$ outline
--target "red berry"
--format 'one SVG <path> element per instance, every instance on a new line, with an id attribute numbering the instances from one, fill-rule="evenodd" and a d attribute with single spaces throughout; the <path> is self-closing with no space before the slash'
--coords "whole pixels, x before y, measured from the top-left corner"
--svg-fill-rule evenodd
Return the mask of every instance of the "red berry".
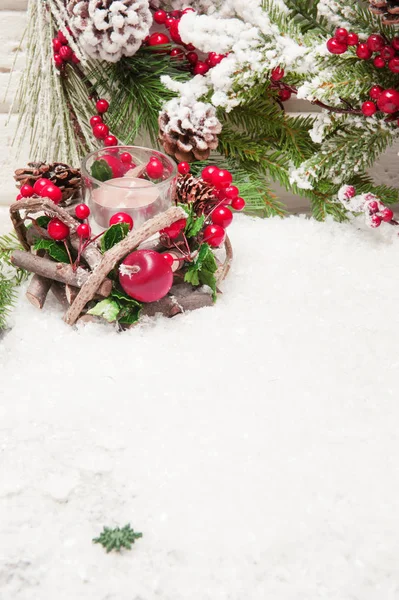
<path id="1" fill-rule="evenodd" d="M 389 59 L 388 68 L 394 73 L 399 73 L 399 57 L 395 57 L 390 60 Z"/>
<path id="2" fill-rule="evenodd" d="M 366 60 L 370 59 L 372 55 L 372 51 L 371 51 L 366 43 L 360 43 L 357 48 L 356 53 L 357 57 L 361 59 Z"/>
<path id="3" fill-rule="evenodd" d="M 99 99 L 96 103 L 96 109 L 98 113 L 102 114 L 107 112 L 109 108 L 109 104 L 107 100 L 103 99 Z"/>
<path id="4" fill-rule="evenodd" d="M 173 283 L 173 273 L 169 264 L 162 255 L 152 250 L 146 249 L 141 249 L 133 252 L 126 257 L 119 268 L 119 280 L 120 284 L 126 293 L 137 300 L 143 302 L 154 302 L 165 296 L 169 291 Z"/>
<path id="5" fill-rule="evenodd" d="M 153 16 L 154 20 L 157 24 L 164 24 L 166 20 L 167 16 L 167 15 L 166 11 L 162 10 L 159 10 L 155 12 Z"/>
<path id="6" fill-rule="evenodd" d="M 355 46 L 358 44 L 359 40 L 358 36 L 356 33 L 350 32 L 348 33 L 347 42 L 348 46 Z"/>
<path id="7" fill-rule="evenodd" d="M 389 60 L 395 56 L 395 52 L 393 48 L 390 46 L 384 46 L 380 52 L 380 56 L 385 60 Z"/>
<path id="8" fill-rule="evenodd" d="M 391 42 L 391 46 L 397 51 L 399 51 L 399 37 L 394 37 Z"/>
<path id="9" fill-rule="evenodd" d="M 374 200 L 373 200 L 369 202 L 368 201 L 367 207 L 371 215 L 372 214 L 378 212 L 379 209 L 378 202 Z"/>
<path id="10" fill-rule="evenodd" d="M 345 196 L 347 199 L 352 198 L 356 195 L 356 191 L 354 186 L 350 185 L 346 185 L 348 186 L 345 186 Z"/>
<path id="11" fill-rule="evenodd" d="M 201 175 L 202 179 L 208 183 L 211 183 L 214 173 L 219 170 L 217 166 L 213 165 L 209 165 L 202 170 Z"/>
<path id="12" fill-rule="evenodd" d="M 330 38 L 327 42 L 327 48 L 330 53 L 339 55 L 344 53 L 347 51 L 348 47 L 346 43 L 343 43 L 339 41 L 335 38 Z"/>
<path id="13" fill-rule="evenodd" d="M 190 166 L 188 162 L 183 162 L 180 162 L 177 167 L 179 174 L 184 175 L 188 174 L 190 171 Z"/>
<path id="14" fill-rule="evenodd" d="M 99 115 L 96 115 L 90 118 L 90 124 L 93 129 L 94 127 L 94 126 L 103 122 L 102 119 L 103 118 Z"/>
<path id="15" fill-rule="evenodd" d="M 204 75 L 209 71 L 209 67 L 206 63 L 202 61 L 198 61 L 194 67 L 193 71 L 194 75 Z"/>
<path id="16" fill-rule="evenodd" d="M 77 57 L 75 53 L 73 53 L 71 57 L 71 59 L 72 63 L 77 64 L 81 63 L 80 62 L 79 58 Z"/>
<path id="17" fill-rule="evenodd" d="M 221 227 L 227 228 L 231 223 L 233 219 L 233 215 L 231 211 L 228 207 L 224 206 L 219 206 L 214 209 L 211 214 L 211 219 L 213 224 L 223 226 Z"/>
<path id="18" fill-rule="evenodd" d="M 204 242 L 206 242 L 212 247 L 218 247 L 222 245 L 225 239 L 226 235 L 224 228 L 219 225 L 212 224 L 207 226 L 204 231 Z"/>
<path id="19" fill-rule="evenodd" d="M 153 179 L 159 179 L 163 174 L 164 168 L 162 163 L 158 158 L 154 157 L 152 157 L 146 167 L 146 171 L 149 177 Z"/>
<path id="20" fill-rule="evenodd" d="M 39 195 L 41 195 L 41 190 L 50 183 L 48 179 L 44 178 L 40 178 L 36 180 L 33 187 L 35 193 Z"/>
<path id="21" fill-rule="evenodd" d="M 59 51 L 59 54 L 64 61 L 68 61 L 72 56 L 73 53 L 71 48 L 67 45 L 62 45 Z"/>
<path id="22" fill-rule="evenodd" d="M 184 55 L 184 51 L 182 48 L 176 47 L 170 51 L 169 55 L 173 58 L 181 60 L 182 59 Z"/>
<path id="23" fill-rule="evenodd" d="M 68 42 L 67 38 L 65 36 L 61 30 L 59 30 L 57 36 L 59 40 L 60 40 L 61 44 L 67 44 Z"/>
<path id="24" fill-rule="evenodd" d="M 340 28 L 336 29 L 334 37 L 340 42 L 347 42 L 348 35 L 348 31 L 344 28 Z"/>
<path id="25" fill-rule="evenodd" d="M 278 94 L 281 101 L 288 101 L 291 97 L 291 92 L 289 89 L 285 88 L 284 88 L 280 90 Z"/>
<path id="26" fill-rule="evenodd" d="M 394 89 L 390 88 L 382 92 L 379 97 L 377 101 L 378 106 L 381 111 L 385 113 L 390 114 L 395 113 L 399 108 L 399 92 Z"/>
<path id="27" fill-rule="evenodd" d="M 379 215 L 375 214 L 372 214 L 370 218 L 370 223 L 371 227 L 375 228 L 381 225 L 382 219 Z"/>
<path id="28" fill-rule="evenodd" d="M 62 66 L 64 62 L 62 58 L 59 54 L 55 54 L 53 58 L 54 58 L 54 62 L 57 67 L 61 67 Z"/>
<path id="29" fill-rule="evenodd" d="M 79 237 L 83 239 L 85 239 L 89 238 L 91 234 L 91 230 L 90 225 L 86 223 L 81 223 L 77 228 L 76 232 Z"/>
<path id="30" fill-rule="evenodd" d="M 187 221 L 186 219 L 179 219 L 179 220 L 175 222 L 170 226 L 163 229 L 158 232 L 162 235 L 166 235 L 172 240 L 173 240 L 179 237 L 180 233 L 185 229 Z"/>
<path id="31" fill-rule="evenodd" d="M 361 109 L 363 114 L 368 117 L 374 115 L 377 110 L 377 108 L 373 101 L 365 101 L 362 105 Z"/>
<path id="32" fill-rule="evenodd" d="M 224 198 L 229 201 L 230 201 L 238 197 L 239 193 L 239 191 L 237 187 L 233 185 L 231 185 L 226 188 L 221 190 L 223 193 L 223 198 L 219 198 L 222 200 Z"/>
<path id="33" fill-rule="evenodd" d="M 384 38 L 380 35 L 378 34 L 373 34 L 368 37 L 367 41 L 367 45 L 370 50 L 374 52 L 378 52 L 379 51 L 385 46 L 385 42 Z"/>
<path id="34" fill-rule="evenodd" d="M 125 172 L 124 165 L 118 157 L 111 154 L 103 154 L 99 159 L 106 161 L 109 166 L 112 170 L 113 178 L 118 178 L 123 176 Z"/>
<path id="35" fill-rule="evenodd" d="M 169 32 L 172 39 L 176 44 L 182 44 L 182 41 L 179 32 L 179 20 L 174 20 L 174 21 L 169 27 Z"/>
<path id="36" fill-rule="evenodd" d="M 59 203 L 62 199 L 62 193 L 61 189 L 52 183 L 50 181 L 45 187 L 44 185 L 39 193 L 40 197 L 47 197 L 51 199 L 55 204 L 59 204 Z"/>
<path id="37" fill-rule="evenodd" d="M 118 141 L 116 137 L 113 135 L 109 135 L 105 137 L 104 141 L 104 145 L 108 147 L 109 146 L 116 146 L 118 145 Z"/>
<path id="38" fill-rule="evenodd" d="M 284 69 L 279 66 L 275 68 L 274 68 L 271 73 L 271 80 L 274 81 L 279 81 L 283 78 L 285 74 Z"/>
<path id="39" fill-rule="evenodd" d="M 180 19 L 182 15 L 182 11 L 180 10 L 172 10 L 169 15 L 175 19 Z"/>
<path id="40" fill-rule="evenodd" d="M 377 68 L 384 68 L 386 63 L 385 63 L 384 59 L 380 56 L 376 56 L 373 61 L 374 66 Z"/>
<path id="41" fill-rule="evenodd" d="M 131 232 L 132 228 L 133 230 L 134 222 L 132 218 L 129 214 L 123 212 L 119 212 L 117 213 L 116 213 L 110 218 L 109 223 L 110 226 L 116 224 L 123 223 L 127 223 Z"/>
<path id="42" fill-rule="evenodd" d="M 380 96 L 383 91 L 384 91 L 382 87 L 378 86 L 374 86 L 370 89 L 369 93 L 370 97 L 375 100 Z"/>
<path id="43" fill-rule="evenodd" d="M 125 152 L 120 155 L 120 160 L 125 164 L 131 164 L 132 162 L 132 156 L 127 152 Z"/>
<path id="44" fill-rule="evenodd" d="M 176 20 L 173 17 L 167 16 L 165 22 L 165 26 L 169 29 L 174 22 Z"/>
<path id="45" fill-rule="evenodd" d="M 53 49 L 55 53 L 58 53 L 61 47 L 62 47 L 62 43 L 61 42 L 58 38 L 54 38 L 52 41 L 52 43 Z"/>
<path id="46" fill-rule="evenodd" d="M 235 210 L 240 211 L 244 209 L 246 203 L 244 199 L 240 197 L 236 198 L 232 201 L 232 208 Z"/>
<path id="47" fill-rule="evenodd" d="M 104 139 L 108 136 L 109 132 L 109 128 L 106 124 L 102 123 L 98 123 L 100 124 L 96 124 L 93 128 L 93 132 L 94 136 L 98 139 Z"/>
<path id="48" fill-rule="evenodd" d="M 18 201 L 22 199 L 23 198 L 22 194 L 18 194 L 16 197 L 16 201 Z"/>
<path id="49" fill-rule="evenodd" d="M 159 32 L 154 32 L 150 37 L 148 41 L 148 45 L 151 46 L 165 45 L 170 43 L 169 37 L 164 34 Z"/>
<path id="50" fill-rule="evenodd" d="M 226 55 L 216 53 L 214 52 L 210 52 L 208 55 L 207 63 L 210 67 L 214 67 L 222 61 L 225 56 Z"/>
<path id="51" fill-rule="evenodd" d="M 34 192 L 34 188 L 30 185 L 28 184 L 24 184 L 20 189 L 20 194 L 25 198 L 33 196 Z"/>
<path id="52" fill-rule="evenodd" d="M 166 261 L 171 268 L 173 267 L 174 262 L 174 258 L 170 253 L 166 252 L 165 253 L 161 253 L 161 255 Z"/>
<path id="53" fill-rule="evenodd" d="M 381 211 L 381 216 L 383 221 L 386 222 L 390 222 L 393 218 L 394 214 L 392 210 L 390 208 L 386 207 Z"/>
<path id="54" fill-rule="evenodd" d="M 90 214 L 90 209 L 86 204 L 82 203 L 75 207 L 75 214 L 77 218 L 82 220 L 87 218 Z"/>
<path id="55" fill-rule="evenodd" d="M 189 63 L 193 65 L 196 65 L 198 61 L 198 54 L 195 52 L 189 52 L 186 54 L 186 58 Z"/>
<path id="56" fill-rule="evenodd" d="M 68 226 L 63 223 L 62 221 L 57 218 L 53 218 L 48 224 L 47 231 L 50 237 L 54 240 L 58 241 L 62 241 L 66 239 L 69 235 L 70 231 Z"/>
<path id="57" fill-rule="evenodd" d="M 232 181 L 232 174 L 227 170 L 221 169 L 216 171 L 215 171 L 212 176 L 212 184 L 218 189 L 222 189 L 227 187 L 231 185 Z"/>

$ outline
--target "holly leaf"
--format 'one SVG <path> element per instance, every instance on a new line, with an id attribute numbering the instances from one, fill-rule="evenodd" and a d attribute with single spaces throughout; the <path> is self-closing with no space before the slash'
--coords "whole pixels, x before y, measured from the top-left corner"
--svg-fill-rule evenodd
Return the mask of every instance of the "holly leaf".
<path id="1" fill-rule="evenodd" d="M 129 325 L 134 323 L 139 320 L 140 314 L 142 308 L 142 304 L 133 298 L 129 296 L 124 292 L 116 288 L 114 288 L 111 293 L 111 297 L 118 303 L 120 310 L 118 317 L 119 323 Z"/>
<path id="2" fill-rule="evenodd" d="M 93 162 L 91 166 L 91 173 L 92 177 L 102 182 L 106 181 L 113 178 L 113 173 L 111 168 L 105 160 L 100 159 Z"/>
<path id="3" fill-rule="evenodd" d="M 198 274 L 198 270 L 196 269 L 194 264 L 191 264 L 185 274 L 184 281 L 189 283 L 194 286 L 196 286 L 200 285 L 199 275 Z"/>
<path id="4" fill-rule="evenodd" d="M 111 296 L 122 304 L 126 303 L 130 305 L 142 308 L 142 304 L 140 302 L 126 294 L 126 293 L 116 288 L 114 288 L 111 293 Z"/>
<path id="5" fill-rule="evenodd" d="M 202 230 L 205 220 L 205 216 L 203 215 L 199 217 L 192 216 L 187 219 L 187 225 L 186 223 L 185 233 L 188 238 L 195 237 Z"/>
<path id="6" fill-rule="evenodd" d="M 39 216 L 36 220 L 37 225 L 42 228 L 47 229 L 47 227 L 51 219 L 50 217 L 43 215 L 44 216 Z"/>
<path id="7" fill-rule="evenodd" d="M 45 250 L 49 255 L 53 259 L 57 262 L 64 263 L 69 263 L 69 258 L 66 250 L 64 246 L 54 241 L 40 238 L 35 242 L 34 247 L 35 250 Z"/>
<path id="8" fill-rule="evenodd" d="M 212 297 L 214 302 L 216 302 L 217 297 L 216 280 L 215 276 L 211 271 L 204 269 L 202 269 L 199 273 L 199 279 L 201 284 L 203 285 L 207 285 L 212 291 Z"/>
<path id="9" fill-rule="evenodd" d="M 216 284 L 216 279 L 214 275 L 217 269 L 217 264 L 212 251 L 209 245 L 205 243 L 201 247 L 195 260 L 189 267 L 185 275 L 185 281 L 192 284 L 194 286 L 203 285 L 207 285 L 212 289 L 213 295 L 213 299 L 215 302 L 217 297 Z"/>
<path id="10" fill-rule="evenodd" d="M 107 298 L 97 303 L 93 308 L 91 308 L 87 313 L 91 315 L 103 317 L 106 321 L 111 322 L 116 321 L 118 315 L 120 311 L 120 307 L 118 303 L 110 298 Z"/>
<path id="11" fill-rule="evenodd" d="M 129 231 L 129 224 L 125 223 L 117 223 L 108 228 L 102 237 L 101 242 L 101 249 L 103 253 L 110 249 L 125 238 Z"/>

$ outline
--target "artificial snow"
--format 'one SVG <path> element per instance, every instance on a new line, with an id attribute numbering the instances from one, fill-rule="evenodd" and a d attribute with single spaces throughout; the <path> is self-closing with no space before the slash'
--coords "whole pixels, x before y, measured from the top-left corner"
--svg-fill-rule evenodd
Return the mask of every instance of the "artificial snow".
<path id="1" fill-rule="evenodd" d="M 399 287 L 397 273 L 399 246 L 395 228 L 384 225 L 372 232 L 360 221 L 341 225 L 298 218 L 259 220 L 236 216 L 230 231 L 236 258 L 217 305 L 171 319 L 152 319 L 121 335 L 108 326 L 89 325 L 76 330 L 65 325 L 53 299 L 39 312 L 21 296 L 8 333 L 0 340 L 1 511 L 0 600 L 398 600 L 399 515 L 396 508 L 399 491 L 398 450 Z M 108 554 L 91 540 L 106 527 L 129 524 L 145 536 L 128 551 Z"/>

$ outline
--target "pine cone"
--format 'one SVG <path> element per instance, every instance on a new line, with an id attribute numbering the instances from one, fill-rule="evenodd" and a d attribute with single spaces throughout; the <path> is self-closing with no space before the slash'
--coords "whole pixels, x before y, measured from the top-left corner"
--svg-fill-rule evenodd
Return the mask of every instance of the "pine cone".
<path id="1" fill-rule="evenodd" d="M 183 176 L 179 176 L 176 187 L 175 202 L 185 204 L 192 204 L 195 212 L 197 215 L 201 215 L 211 209 L 219 202 L 215 194 L 215 188 L 202 180 L 197 178 L 190 174 L 187 174 Z"/>
<path id="2" fill-rule="evenodd" d="M 92 58 L 104 60 L 108 62 L 118 62 L 122 56 L 133 56 L 137 51 L 148 34 L 152 21 L 152 15 L 149 8 L 149 0 L 68 0 L 67 11 L 70 17 L 70 25 L 74 33 L 79 39 L 79 43 L 86 54 Z"/>
<path id="3" fill-rule="evenodd" d="M 369 10 L 374 14 L 378 15 L 382 17 L 382 23 L 385 25 L 392 25 L 399 24 L 399 0 L 369 0 L 370 5 Z"/>
<path id="4" fill-rule="evenodd" d="M 81 175 L 79 169 L 74 169 L 63 163 L 55 163 L 47 164 L 43 162 L 30 162 L 27 167 L 15 171 L 14 179 L 16 180 L 18 189 L 25 184 L 33 186 L 36 180 L 40 178 L 48 179 L 62 190 L 63 197 L 62 198 L 63 202 L 79 197 L 81 185 Z"/>
<path id="5" fill-rule="evenodd" d="M 167 154 L 174 156 L 179 161 L 205 160 L 209 157 L 210 151 L 216 149 L 218 144 L 218 135 L 221 131 L 222 127 L 220 122 L 217 118 L 215 109 L 212 105 L 195 101 L 192 105 L 184 104 L 185 98 L 175 98 L 166 104 L 159 117 L 159 138 Z"/>

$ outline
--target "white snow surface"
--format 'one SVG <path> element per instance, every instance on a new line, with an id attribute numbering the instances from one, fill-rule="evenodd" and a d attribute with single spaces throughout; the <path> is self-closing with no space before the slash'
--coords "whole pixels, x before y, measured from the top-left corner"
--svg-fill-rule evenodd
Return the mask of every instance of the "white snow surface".
<path id="1" fill-rule="evenodd" d="M 89 325 L 76 331 L 63 323 L 55 302 L 48 302 L 41 313 L 21 298 L 9 333 L 0 340 L 0 540 L 0 600 L 396 600 L 399 596 L 399 521 L 398 416 L 399 285 L 397 276 L 399 243 L 393 228 L 386 225 L 371 231 L 360 221 L 351 224 L 321 223 L 303 218 L 258 220 L 236 216 L 230 232 L 236 256 L 217 306 L 170 319 L 151 320 L 121 335 L 108 326 Z M 104 527 L 128 524 L 145 535 L 128 551 L 108 554 L 91 541 Z"/>

